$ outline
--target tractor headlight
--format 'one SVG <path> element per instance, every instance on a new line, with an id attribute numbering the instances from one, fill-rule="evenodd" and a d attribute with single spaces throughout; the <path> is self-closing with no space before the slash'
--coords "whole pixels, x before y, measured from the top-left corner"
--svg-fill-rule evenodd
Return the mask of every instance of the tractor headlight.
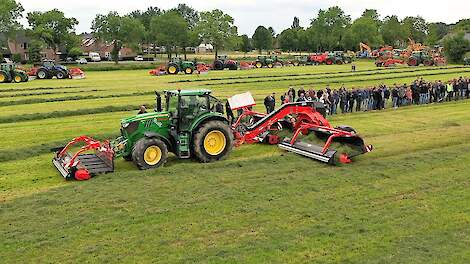
<path id="1" fill-rule="evenodd" d="M 129 123 L 123 123 L 122 126 L 122 128 L 127 128 L 129 125 Z"/>

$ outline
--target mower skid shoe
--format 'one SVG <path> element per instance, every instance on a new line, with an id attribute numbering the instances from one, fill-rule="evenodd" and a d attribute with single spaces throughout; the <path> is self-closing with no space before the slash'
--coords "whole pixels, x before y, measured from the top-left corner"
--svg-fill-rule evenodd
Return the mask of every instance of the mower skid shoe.
<path id="1" fill-rule="evenodd" d="M 322 150 L 323 148 L 319 146 L 300 141 L 297 141 L 293 144 L 290 143 L 291 139 L 290 138 L 286 138 L 277 145 L 282 149 L 291 152 L 304 156 L 326 163 L 333 165 L 335 162 L 335 158 L 336 150 L 328 150 L 323 155 Z"/>
<path id="2" fill-rule="evenodd" d="M 68 154 L 68 153 L 62 157 L 58 157 L 58 153 L 64 148 L 59 148 L 56 153 L 56 155 L 52 160 L 53 165 L 55 166 L 60 173 L 66 180 L 70 180 L 74 178 L 74 176 L 70 168 L 66 169 L 64 165 L 68 163 L 70 161 L 70 157 Z"/>

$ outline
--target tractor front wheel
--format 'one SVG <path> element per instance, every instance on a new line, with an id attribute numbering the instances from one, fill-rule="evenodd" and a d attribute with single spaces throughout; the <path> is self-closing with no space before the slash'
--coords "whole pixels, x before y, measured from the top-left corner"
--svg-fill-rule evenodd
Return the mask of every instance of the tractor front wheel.
<path id="1" fill-rule="evenodd" d="M 233 142 L 233 134 L 229 126 L 225 123 L 221 121 L 209 121 L 199 128 L 197 132 L 194 134 L 193 143 L 193 152 L 198 160 L 202 162 L 206 163 L 214 161 L 219 160 L 227 156 L 230 152 L 232 148 Z"/>
<path id="2" fill-rule="evenodd" d="M 13 80 L 15 83 L 19 83 L 22 82 L 22 79 L 20 75 L 15 75 L 13 79 Z"/>
<path id="3" fill-rule="evenodd" d="M 56 75 L 57 79 L 65 79 L 66 78 L 66 74 L 64 72 L 60 71 L 58 71 Z"/>
<path id="4" fill-rule="evenodd" d="M 135 144 L 133 150 L 132 154 L 132 158 L 137 167 L 142 170 L 150 169 L 159 167 L 166 163 L 168 156 L 168 151 L 167 147 L 165 143 L 159 139 L 155 138 L 142 138 Z"/>
<path id="5" fill-rule="evenodd" d="M 260 62 L 256 62 L 255 65 L 256 68 L 262 68 L 262 63 Z"/>
<path id="6" fill-rule="evenodd" d="M 179 71 L 177 66 L 175 65 L 169 65 L 167 69 L 167 73 L 170 74 L 177 74 L 178 72 Z"/>
<path id="7" fill-rule="evenodd" d="M 193 69 L 191 67 L 187 67 L 184 72 L 186 73 L 184 74 L 192 74 L 193 73 Z"/>

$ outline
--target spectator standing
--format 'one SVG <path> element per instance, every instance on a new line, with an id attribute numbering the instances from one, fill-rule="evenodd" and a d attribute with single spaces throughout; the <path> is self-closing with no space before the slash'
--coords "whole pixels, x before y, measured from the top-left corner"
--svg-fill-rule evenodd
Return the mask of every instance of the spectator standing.
<path id="1" fill-rule="evenodd" d="M 268 114 L 274 111 L 275 107 L 275 93 L 272 93 L 272 94 L 266 97 L 265 96 L 264 103 L 265 107 Z"/>

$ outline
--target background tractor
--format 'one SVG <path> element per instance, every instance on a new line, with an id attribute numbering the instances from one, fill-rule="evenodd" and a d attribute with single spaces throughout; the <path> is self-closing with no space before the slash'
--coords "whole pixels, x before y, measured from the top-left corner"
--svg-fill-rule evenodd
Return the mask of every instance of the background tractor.
<path id="1" fill-rule="evenodd" d="M 264 56 L 258 56 L 257 59 L 254 63 L 254 64 L 256 68 L 260 68 L 264 67 L 273 68 L 275 64 L 275 63 L 279 62 L 277 58 L 277 56 L 268 56 L 262 55 Z"/>
<path id="2" fill-rule="evenodd" d="M 236 70 L 238 69 L 238 65 L 237 61 L 229 59 L 227 55 L 219 55 L 218 57 L 217 55 L 217 60 L 214 61 L 213 65 L 213 69 L 218 70 L 223 70 L 227 68 L 227 69 L 232 70 Z"/>
<path id="3" fill-rule="evenodd" d="M 414 51 L 408 59 L 408 60 L 407 64 L 410 66 L 418 66 L 422 64 L 426 66 L 430 66 L 434 65 L 434 63 L 433 58 L 426 53 L 422 51 Z"/>
<path id="4" fill-rule="evenodd" d="M 53 79 L 51 78 L 55 77 L 58 79 L 65 79 L 70 77 L 70 74 L 67 68 L 68 67 L 62 66 L 64 65 L 57 64 L 52 60 L 45 60 L 40 66 L 34 69 L 35 74 L 38 79 Z"/>
<path id="5" fill-rule="evenodd" d="M 192 74 L 196 69 L 196 65 L 195 61 L 184 61 L 180 58 L 172 58 L 172 59 L 167 65 L 166 70 L 168 74 L 178 74 L 179 72 L 183 72 L 186 74 Z"/>
<path id="6" fill-rule="evenodd" d="M 470 57 L 467 57 L 463 59 L 464 64 L 465 66 L 469 66 L 470 64 Z"/>
<path id="7" fill-rule="evenodd" d="M 28 76 L 25 71 L 17 69 L 15 64 L 13 63 L 3 63 L 1 64 L 0 65 L 0 83 L 7 82 L 16 82 L 14 83 L 27 82 L 28 80 Z"/>
<path id="8" fill-rule="evenodd" d="M 333 64 L 342 65 L 340 64 L 351 63 L 352 61 L 352 57 L 351 57 L 343 52 L 344 51 L 336 51 L 328 53 L 328 58 L 326 58 L 325 63 L 329 65 Z"/>

